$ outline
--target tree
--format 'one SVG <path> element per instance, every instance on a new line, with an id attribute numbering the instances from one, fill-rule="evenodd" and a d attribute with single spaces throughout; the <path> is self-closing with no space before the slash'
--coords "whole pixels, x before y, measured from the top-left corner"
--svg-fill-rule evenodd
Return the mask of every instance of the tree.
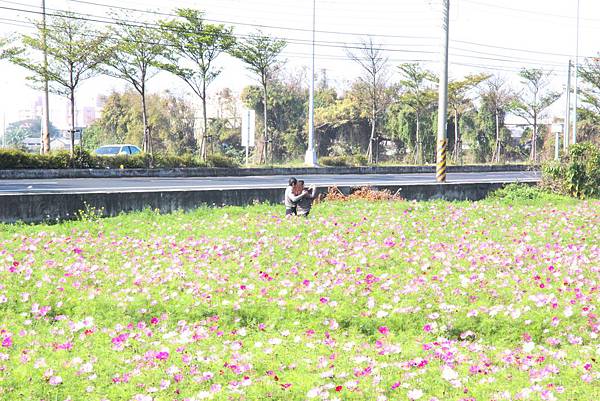
<path id="1" fill-rule="evenodd" d="M 448 108 L 454 121 L 454 146 L 452 154 L 452 160 L 456 163 L 462 159 L 462 141 L 460 133 L 460 120 L 463 113 L 473 108 L 472 100 L 469 96 L 469 92 L 474 88 L 489 78 L 489 75 L 483 74 L 467 75 L 463 80 L 455 80 L 448 83 Z"/>
<path id="2" fill-rule="evenodd" d="M 578 132 L 578 141 L 592 141 L 600 144 L 600 58 L 596 57 L 586 61 L 585 65 L 580 67 L 580 73 L 583 83 L 581 89 L 582 109 L 578 110 L 579 121 Z"/>
<path id="3" fill-rule="evenodd" d="M 419 164 L 423 164 L 423 140 L 420 129 L 421 121 L 425 112 L 432 106 L 436 99 L 436 91 L 432 88 L 431 83 L 437 82 L 437 77 L 429 71 L 422 69 L 417 63 L 406 63 L 399 66 L 400 71 L 403 78 L 400 83 L 404 91 L 400 99 L 401 103 L 407 105 L 414 111 L 416 119 L 416 136 L 415 161 Z"/>
<path id="4" fill-rule="evenodd" d="M 37 24 L 37 32 L 34 36 L 23 35 L 22 42 L 28 49 L 37 52 L 42 52 L 46 49 L 48 60 L 46 69 L 32 54 L 11 56 L 12 62 L 25 68 L 34 74 L 26 79 L 33 82 L 34 87 L 41 87 L 47 79 L 49 83 L 49 90 L 54 93 L 68 98 L 70 105 L 70 117 L 71 127 L 70 131 L 71 155 L 74 155 L 75 115 L 75 93 L 83 81 L 98 74 L 97 68 L 107 56 L 106 35 L 98 33 L 84 21 L 76 18 L 73 13 L 63 12 L 52 17 L 44 30 L 42 24 Z M 44 45 L 44 32 L 46 41 Z"/>
<path id="5" fill-rule="evenodd" d="M 152 146 L 151 127 L 148 122 L 148 114 L 146 100 L 148 80 L 157 74 L 161 58 L 166 54 L 166 46 L 161 31 L 146 25 L 135 25 L 123 22 L 117 22 L 117 27 L 111 30 L 111 35 L 115 38 L 113 39 L 111 56 L 104 62 L 109 68 L 105 70 L 106 74 L 129 82 L 141 98 L 143 132 L 142 147 L 145 152 L 152 153 Z"/>
<path id="6" fill-rule="evenodd" d="M 494 77 L 488 80 L 486 88 L 479 92 L 482 100 L 482 107 L 487 106 L 494 117 L 494 124 L 495 137 L 492 157 L 490 161 L 498 163 L 501 161 L 502 153 L 501 127 L 503 127 L 505 115 L 510 111 L 515 99 L 515 95 L 511 89 L 507 87 L 505 80 L 500 77 Z"/>
<path id="7" fill-rule="evenodd" d="M 358 78 L 365 86 L 367 91 L 370 105 L 370 113 L 371 131 L 369 141 L 369 146 L 367 152 L 367 156 L 369 163 L 373 163 L 373 144 L 375 140 L 376 127 L 379 113 L 388 105 L 383 102 L 382 92 L 385 90 L 385 72 L 388 59 L 382 55 L 382 50 L 375 45 L 371 37 L 367 39 L 363 40 L 355 52 L 347 50 L 349 57 L 361 67 L 364 74 Z"/>
<path id="8" fill-rule="evenodd" d="M 196 151 L 196 142 L 194 136 L 194 112 L 191 104 L 167 91 L 163 93 L 147 95 L 146 103 L 149 123 L 153 128 L 153 146 L 155 151 L 161 151 L 174 154 L 189 153 Z M 87 149 L 92 150 L 101 145 L 109 143 L 127 143 L 140 144 L 143 140 L 142 106 L 139 101 L 139 94 L 134 89 L 122 93 L 114 92 L 105 98 L 101 117 L 85 130 L 85 145 Z"/>
<path id="9" fill-rule="evenodd" d="M 22 142 L 27 138 L 41 138 L 41 118 L 38 117 L 34 119 L 26 119 L 10 123 L 6 128 L 6 141 L 8 146 L 20 148 L 22 147 Z M 60 134 L 59 130 L 50 124 L 50 137 L 54 138 L 59 136 Z"/>
<path id="10" fill-rule="evenodd" d="M 266 162 L 267 158 L 269 138 L 268 131 L 268 84 L 280 66 L 279 57 L 286 45 L 285 41 L 272 38 L 259 31 L 248 36 L 244 41 L 240 42 L 231 50 L 231 54 L 245 63 L 248 70 L 258 75 L 263 94 L 263 119 L 264 125 L 263 144 L 263 148 L 259 158 L 260 163 Z"/>
<path id="11" fill-rule="evenodd" d="M 17 47 L 11 46 L 12 42 L 11 38 L 4 38 L 0 37 L 0 60 L 6 59 L 10 59 L 10 58 L 15 56 L 21 52 L 22 50 Z"/>
<path id="12" fill-rule="evenodd" d="M 537 160 L 538 125 L 539 119 L 543 116 L 543 112 L 559 98 L 561 94 L 557 92 L 545 90 L 549 83 L 549 74 L 540 69 L 527 69 L 523 68 L 519 74 L 522 79 L 521 82 L 525 86 L 526 92 L 520 94 L 517 99 L 512 102 L 512 108 L 514 113 L 525 120 L 532 128 L 532 133 L 530 159 L 534 164 Z"/>
<path id="13" fill-rule="evenodd" d="M 201 100 L 203 116 L 203 132 L 200 147 L 201 158 L 206 159 L 207 148 L 206 139 L 208 131 L 207 106 L 207 87 L 221 74 L 221 69 L 214 66 L 214 60 L 224 52 L 229 51 L 235 43 L 235 39 L 232 34 L 233 28 L 206 23 L 202 12 L 192 9 L 177 9 L 177 15 L 181 18 L 161 22 L 165 40 L 172 50 L 168 57 L 168 62 L 164 64 L 163 68 L 181 78 Z M 181 65 L 182 61 L 192 65 L 189 69 Z"/>
<path id="14" fill-rule="evenodd" d="M 293 82 L 289 79 L 273 79 L 270 84 L 268 100 L 268 123 L 271 130 L 271 145 L 274 159 L 279 160 L 285 157 L 298 157 L 304 152 L 306 143 L 305 128 L 307 113 L 307 90 Z M 259 110 L 262 106 L 262 89 L 257 86 L 248 86 L 243 91 L 241 97 L 245 105 L 250 109 Z"/>

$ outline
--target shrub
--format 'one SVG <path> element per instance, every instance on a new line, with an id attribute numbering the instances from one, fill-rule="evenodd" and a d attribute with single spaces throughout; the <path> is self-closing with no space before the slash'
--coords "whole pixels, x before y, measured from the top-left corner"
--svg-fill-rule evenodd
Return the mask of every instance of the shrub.
<path id="1" fill-rule="evenodd" d="M 521 200 L 535 200 L 543 197 L 543 192 L 540 188 L 533 186 L 524 184 L 512 183 L 489 194 L 489 198 L 503 200 L 511 202 Z"/>
<path id="2" fill-rule="evenodd" d="M 231 168 L 235 168 L 239 166 L 236 161 L 228 157 L 219 154 L 207 155 L 207 162 L 208 166 L 212 167 Z"/>
<path id="3" fill-rule="evenodd" d="M 354 161 L 354 165 L 359 166 L 364 166 L 368 165 L 368 158 L 365 156 L 361 154 L 358 154 L 353 156 Z"/>
<path id="4" fill-rule="evenodd" d="M 319 159 L 319 164 L 320 164 L 324 166 L 343 167 L 347 167 L 352 166 L 352 164 L 348 158 L 344 156 L 332 156 L 328 157 L 323 157 Z"/>
<path id="5" fill-rule="evenodd" d="M 118 155 L 110 157 L 98 156 L 77 148 L 73 159 L 68 151 L 51 152 L 47 155 L 34 154 L 12 149 L 6 150 L 0 150 L 0 169 L 44 169 L 87 168 L 106 169 L 133 168 L 137 169 L 144 168 L 178 168 L 201 167 L 227 167 L 234 168 L 239 166 L 232 158 L 221 155 L 212 155 L 208 157 L 208 161 L 204 162 L 192 154 L 177 155 L 169 154 L 159 154 L 155 155 L 141 154 L 128 156 L 124 155 Z"/>
<path id="6" fill-rule="evenodd" d="M 560 162 L 551 162 L 544 165 L 542 169 L 543 177 L 543 186 L 556 192 L 562 193 L 581 198 L 590 197 L 596 197 L 600 196 L 600 147 L 591 143 L 579 143 L 569 147 L 568 153 L 561 158 Z"/>

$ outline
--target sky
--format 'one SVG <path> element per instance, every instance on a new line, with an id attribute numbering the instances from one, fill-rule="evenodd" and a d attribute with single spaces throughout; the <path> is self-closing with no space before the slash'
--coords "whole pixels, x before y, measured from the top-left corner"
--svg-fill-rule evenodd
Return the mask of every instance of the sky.
<path id="1" fill-rule="evenodd" d="M 576 44 L 577 0 L 450 0 L 450 78 L 458 79 L 469 73 L 484 72 L 503 76 L 518 88 L 517 72 L 522 67 L 541 68 L 551 73 L 553 90 L 563 90 L 566 83 L 568 59 L 574 58 Z M 360 68 L 348 58 L 347 51 L 355 47 L 369 35 L 389 59 L 388 72 L 390 81 L 398 80 L 397 66 L 404 62 L 418 61 L 436 73 L 439 69 L 441 37 L 441 0 L 316 0 L 316 71 L 326 70 L 329 82 L 341 89 L 360 74 Z M 138 21 L 171 18 L 174 8 L 191 7 L 203 10 L 209 22 L 231 24 L 236 35 L 243 36 L 258 29 L 273 36 L 288 40 L 288 45 L 282 55 L 289 73 L 298 74 L 310 64 L 311 54 L 313 0 L 88 0 L 45 0 L 49 14 L 58 10 L 69 10 L 95 20 L 106 20 L 113 6 L 120 18 Z M 26 86 L 26 71 L 0 60 L 0 119 L 7 124 L 17 119 L 21 110 L 30 108 L 40 94 Z M 31 20 L 39 17 L 42 0 L 0 0 L 0 36 L 14 36 L 32 32 Z M 597 55 L 600 50 L 600 0 L 580 0 L 579 45 L 580 60 Z M 224 71 L 209 89 L 212 93 L 227 86 L 238 93 L 244 86 L 256 82 L 239 61 L 223 55 L 218 62 Z M 84 83 L 79 93 L 79 107 L 94 105 L 97 95 L 127 88 L 126 82 L 104 77 L 96 77 Z M 189 96 L 185 86 L 177 79 L 167 73 L 160 73 L 149 82 L 150 92 L 160 92 L 168 89 L 177 94 Z M 51 119 L 59 128 L 66 125 L 66 100 L 52 95 Z M 562 98 L 553 106 L 552 113 L 560 115 L 565 108 Z"/>

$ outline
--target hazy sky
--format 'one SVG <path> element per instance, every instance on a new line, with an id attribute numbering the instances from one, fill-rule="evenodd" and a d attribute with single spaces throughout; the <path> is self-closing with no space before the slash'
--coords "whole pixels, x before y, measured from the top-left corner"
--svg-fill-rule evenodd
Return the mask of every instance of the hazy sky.
<path id="1" fill-rule="evenodd" d="M 450 75 L 457 78 L 471 72 L 484 72 L 500 74 L 516 83 L 515 73 L 523 66 L 542 68 L 552 72 L 554 89 L 560 90 L 565 83 L 568 59 L 575 54 L 576 0 L 451 0 Z M 329 81 L 341 87 L 359 73 L 358 67 L 347 58 L 346 48 L 354 46 L 369 34 L 386 51 L 389 61 L 391 79 L 397 79 L 395 66 L 406 61 L 423 60 L 428 68 L 437 71 L 440 39 L 441 0 L 316 0 L 317 70 L 326 69 Z M 259 28 L 268 33 L 288 40 L 289 44 L 284 53 L 289 70 L 299 70 L 310 63 L 313 0 L 177 0 L 173 1 L 141 0 L 46 0 L 47 11 L 66 10 L 84 14 L 93 19 L 106 18 L 111 6 L 133 9 L 117 11 L 124 18 L 135 20 L 166 18 L 176 7 L 193 7 L 205 10 L 207 19 L 235 26 L 235 34 L 244 35 Z M 20 109 L 28 108 L 38 94 L 26 86 L 24 71 L 5 62 L 0 62 L 0 104 L 8 122 L 16 118 Z M 0 1 L 0 35 L 17 35 L 31 30 L 27 21 L 39 17 L 41 0 Z M 600 49 L 600 0 L 581 0 L 580 56 L 596 56 Z M 240 63 L 226 56 L 219 60 L 224 72 L 213 85 L 212 90 L 228 86 L 236 91 L 254 80 Z M 104 77 L 98 77 L 85 83 L 80 93 L 80 106 L 92 104 L 96 94 L 124 88 L 125 83 Z M 176 79 L 162 72 L 150 81 L 150 91 L 169 89 L 184 94 L 186 88 Z M 64 101 L 53 98 L 54 119 L 58 125 L 64 124 Z M 157 13 L 137 13 L 133 10 L 152 11 Z M 557 105 L 556 113 L 565 108 Z"/>

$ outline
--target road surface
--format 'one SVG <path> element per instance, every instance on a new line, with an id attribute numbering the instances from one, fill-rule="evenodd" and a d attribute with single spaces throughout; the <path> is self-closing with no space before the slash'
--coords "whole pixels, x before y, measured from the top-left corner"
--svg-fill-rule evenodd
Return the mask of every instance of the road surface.
<path id="1" fill-rule="evenodd" d="M 284 188 L 287 184 L 288 176 L 247 176 L 245 177 L 193 177 L 171 178 L 150 177 L 136 178 L 97 178 L 51 179 L 0 180 L 0 195 L 35 193 L 54 193 L 131 192 L 176 191 L 189 191 L 223 189 L 252 188 Z M 366 186 L 436 184 L 433 173 L 419 173 L 417 174 L 382 174 L 316 175 L 298 176 L 297 179 L 304 179 L 307 185 L 313 184 L 319 187 L 336 186 Z M 449 173 L 447 177 L 447 183 L 488 183 L 525 182 L 538 181 L 540 177 L 539 172 L 531 171 L 508 172 Z"/>

